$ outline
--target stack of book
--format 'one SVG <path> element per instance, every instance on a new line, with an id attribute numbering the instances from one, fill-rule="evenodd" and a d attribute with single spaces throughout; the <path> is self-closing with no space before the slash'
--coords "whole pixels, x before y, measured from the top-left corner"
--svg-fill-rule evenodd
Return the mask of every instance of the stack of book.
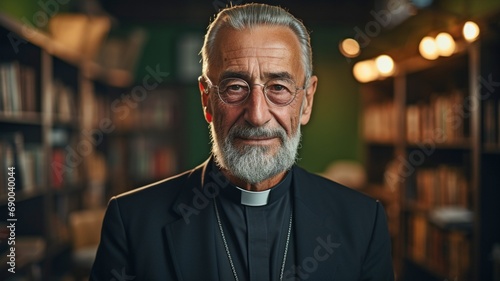
<path id="1" fill-rule="evenodd" d="M 468 276 L 470 273 L 470 261 L 471 251 L 470 240 L 467 232 L 456 230 L 445 230 L 429 222 L 424 214 L 415 214 L 409 218 L 408 227 L 408 243 L 407 247 L 408 255 L 411 259 L 438 274 L 451 280 L 469 280 Z"/>
<path id="2" fill-rule="evenodd" d="M 390 142 L 396 140 L 397 124 L 397 118 L 396 109 L 393 102 L 386 102 L 369 105 L 365 110 L 363 117 L 363 135 L 365 139 L 371 141 Z"/>
<path id="3" fill-rule="evenodd" d="M 15 187 L 16 193 L 21 192 L 25 194 L 31 194 L 44 188 L 45 176 L 43 173 L 43 165 L 45 165 L 44 155 L 42 147 L 40 144 L 30 143 L 25 143 L 23 134 L 20 132 L 16 132 L 12 133 L 3 133 L 0 137 L 0 171 L 7 171 L 9 167 L 14 167 Z M 6 183 L 0 189 L 0 197 L 5 196 L 8 192 Z M 0 173 L 0 182 L 7 183 L 7 178 L 7 173 Z"/>
<path id="4" fill-rule="evenodd" d="M 465 101 L 464 94 L 457 90 L 453 92 L 445 94 L 435 94 L 431 96 L 429 103 L 409 104 L 406 110 L 406 135 L 407 141 L 412 142 L 432 141 L 436 143 L 460 143 L 466 140 L 467 136 L 466 123 L 468 122 L 469 110 L 465 105 Z"/>
<path id="5" fill-rule="evenodd" d="M 36 74 L 34 68 L 21 64 L 17 61 L 0 63 L 0 112 L 7 116 L 13 116 L 25 112 L 40 112 L 39 100 L 36 95 L 37 91 L 37 87 Z"/>
<path id="6" fill-rule="evenodd" d="M 426 210 L 442 206 L 461 206 L 466 208 L 470 206 L 469 201 L 469 186 L 462 168 L 446 165 L 440 165 L 437 167 L 430 167 L 417 169 L 414 176 L 407 186 L 406 196 L 409 203 Z"/>
<path id="7" fill-rule="evenodd" d="M 54 80 L 54 92 L 53 107 L 53 111 L 55 115 L 55 120 L 64 123 L 69 123 L 77 121 L 78 113 L 75 101 L 75 91 L 70 87 L 58 80 Z"/>

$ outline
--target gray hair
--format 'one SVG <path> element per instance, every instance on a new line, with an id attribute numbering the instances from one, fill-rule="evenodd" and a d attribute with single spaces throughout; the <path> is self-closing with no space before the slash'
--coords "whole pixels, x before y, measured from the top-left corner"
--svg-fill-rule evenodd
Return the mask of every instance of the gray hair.
<path id="1" fill-rule="evenodd" d="M 203 75 L 207 75 L 210 57 L 214 56 L 214 43 L 219 30 L 224 27 L 230 27 L 239 30 L 260 25 L 283 26 L 290 28 L 299 39 L 306 83 L 312 75 L 312 51 L 310 43 L 310 37 L 308 32 L 302 22 L 281 7 L 252 3 L 243 5 L 235 6 L 221 10 L 216 17 L 213 22 L 209 25 L 201 51 L 202 59 L 202 69 Z"/>

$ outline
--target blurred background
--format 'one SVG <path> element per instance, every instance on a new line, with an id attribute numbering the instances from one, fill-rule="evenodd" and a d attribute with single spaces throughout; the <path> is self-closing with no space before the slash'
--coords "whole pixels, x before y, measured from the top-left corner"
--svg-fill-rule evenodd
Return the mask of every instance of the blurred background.
<path id="1" fill-rule="evenodd" d="M 94 257 L 105 207 L 110 197 L 190 169 L 206 160 L 210 154 L 208 128 L 202 113 L 196 78 L 202 73 L 199 54 L 206 28 L 219 9 L 230 5 L 230 1 L 84 0 L 5 0 L 0 3 L 0 278 L 4 280 L 85 280 Z M 277 0 L 256 2 L 280 5 L 302 20 L 311 33 L 314 69 L 319 81 L 311 123 L 303 127 L 303 137 L 298 164 L 311 171 L 340 182 L 382 201 L 387 211 L 397 280 L 500 280 L 500 31 L 500 2 L 496 0 L 381 0 L 321 1 Z M 251 1 L 232 1 L 233 6 Z"/>

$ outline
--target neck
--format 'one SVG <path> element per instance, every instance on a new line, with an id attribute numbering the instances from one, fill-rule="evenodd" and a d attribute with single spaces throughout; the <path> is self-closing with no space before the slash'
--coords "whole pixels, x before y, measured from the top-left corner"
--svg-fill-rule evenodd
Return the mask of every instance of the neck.
<path id="1" fill-rule="evenodd" d="M 270 189 L 275 186 L 280 182 L 282 181 L 286 174 L 286 172 L 285 171 L 274 176 L 261 182 L 254 184 L 249 183 L 241 179 L 234 176 L 228 171 L 224 169 L 222 172 L 229 180 L 231 183 L 243 189 L 250 191 L 264 191 Z"/>

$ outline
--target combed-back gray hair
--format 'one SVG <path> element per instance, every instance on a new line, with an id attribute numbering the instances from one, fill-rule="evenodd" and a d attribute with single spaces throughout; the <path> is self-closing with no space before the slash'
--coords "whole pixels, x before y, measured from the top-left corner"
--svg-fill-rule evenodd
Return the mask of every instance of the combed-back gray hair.
<path id="1" fill-rule="evenodd" d="M 210 59 L 214 59 L 214 42 L 220 29 L 224 27 L 230 27 L 239 30 L 261 25 L 276 26 L 282 26 L 290 28 L 298 38 L 300 43 L 301 53 L 305 75 L 306 83 L 312 75 L 312 53 L 309 34 L 303 23 L 281 7 L 252 3 L 226 8 L 219 12 L 213 22 L 209 25 L 201 52 L 202 58 L 202 67 L 203 75 L 207 75 L 208 68 L 210 63 Z"/>

